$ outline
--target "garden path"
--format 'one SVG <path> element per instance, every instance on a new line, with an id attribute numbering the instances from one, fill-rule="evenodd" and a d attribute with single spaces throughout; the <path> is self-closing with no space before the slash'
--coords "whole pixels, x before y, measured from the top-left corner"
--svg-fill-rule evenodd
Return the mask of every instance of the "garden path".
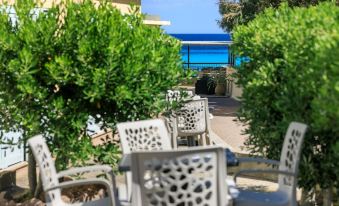
<path id="1" fill-rule="evenodd" d="M 214 117 L 211 121 L 212 131 L 224 140 L 227 144 L 231 146 L 232 151 L 242 154 L 248 154 L 248 151 L 244 147 L 244 143 L 248 135 L 244 135 L 243 132 L 245 128 L 239 121 L 237 121 L 236 113 L 240 106 L 240 102 L 231 98 L 212 96 L 207 96 L 209 103 L 210 113 L 212 113 Z"/>

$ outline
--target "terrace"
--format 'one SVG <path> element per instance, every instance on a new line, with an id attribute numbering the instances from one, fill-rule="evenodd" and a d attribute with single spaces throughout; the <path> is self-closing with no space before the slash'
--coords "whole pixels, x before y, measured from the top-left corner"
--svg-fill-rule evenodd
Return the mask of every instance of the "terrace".
<path id="1" fill-rule="evenodd" d="M 209 105 L 209 109 L 214 117 L 211 121 L 211 128 L 215 133 L 224 143 L 231 151 L 235 153 L 237 157 L 243 157 L 248 156 L 248 152 L 245 148 L 244 143 L 246 139 L 246 135 L 241 134 L 244 129 L 242 125 L 236 122 L 236 113 L 240 105 L 240 102 L 231 98 L 211 97 L 208 98 Z M 10 199 L 19 199 L 24 198 L 29 188 L 29 183 L 27 177 L 28 168 L 26 161 L 9 167 L 2 171 L 2 176 L 0 180 L 2 188 L 1 197 L 5 197 L 5 199 L 0 199 L 1 205 L 9 204 L 13 204 L 14 201 L 7 201 Z M 237 184 L 239 188 L 250 188 L 263 191 L 275 191 L 279 185 L 275 182 L 277 177 L 275 176 L 250 175 L 239 178 Z M 74 198 L 79 199 L 84 199 L 88 196 L 95 196 L 92 198 L 97 198 L 93 188 L 83 189 L 80 191 L 76 189 L 66 189 L 63 193 L 63 199 L 67 202 L 74 201 Z M 229 178 L 241 169 L 250 168 L 254 166 L 254 163 L 240 166 L 230 167 L 228 172 Z M 96 146 L 102 144 L 102 138 L 108 135 L 97 130 L 93 137 L 93 142 Z M 117 186 L 118 188 L 122 188 L 126 187 L 125 176 L 122 174 L 116 176 Z M 43 201 L 36 199 L 26 201 L 26 204 L 31 205 L 44 205 Z M 115 135 L 112 139 L 118 139 L 119 135 Z M 186 146 L 181 144 L 180 148 L 186 148 Z M 298 194 L 298 199 L 300 199 L 300 191 Z M 226 123 L 227 127 L 224 126 Z"/>
<path id="2" fill-rule="evenodd" d="M 0 7 L 0 127 L 0 205 L 129 205 L 138 206 L 161 205 L 322 205 L 329 206 L 336 203 L 338 194 L 338 108 L 338 21 L 339 11 L 334 2 L 305 8 L 291 8 L 287 5 L 268 10 L 248 24 L 239 26 L 233 34 L 233 41 L 179 41 L 153 25 L 157 22 L 165 25 L 170 23 L 154 16 L 144 16 L 137 12 L 123 14 L 116 8 L 128 8 L 125 0 L 119 0 L 110 4 L 86 1 L 80 3 L 66 2 L 40 12 L 37 2 L 17 1 L 16 6 Z M 224 61 L 206 61 L 204 54 L 195 60 L 192 50 L 203 47 L 223 48 Z M 285 19 L 295 19 L 291 23 Z"/>

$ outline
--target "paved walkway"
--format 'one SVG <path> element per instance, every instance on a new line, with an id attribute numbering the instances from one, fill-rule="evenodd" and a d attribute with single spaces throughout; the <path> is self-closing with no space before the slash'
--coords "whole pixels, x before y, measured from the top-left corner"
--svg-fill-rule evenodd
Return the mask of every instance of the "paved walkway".
<path id="1" fill-rule="evenodd" d="M 229 98 L 221 96 L 212 96 L 206 95 L 201 97 L 207 97 L 208 98 L 210 111 L 213 115 L 218 116 L 228 116 L 235 117 L 237 111 L 241 105 L 242 104 L 238 101 L 233 99 L 234 98 Z"/>
<path id="2" fill-rule="evenodd" d="M 207 96 L 209 102 L 210 112 L 215 116 L 211 121 L 212 131 L 224 140 L 227 144 L 231 146 L 233 151 L 237 153 L 247 154 L 248 152 L 244 146 L 244 143 L 248 135 L 244 135 L 243 132 L 245 128 L 236 118 L 236 113 L 240 106 L 240 102 L 237 101 L 231 98 L 221 97 L 215 97 Z"/>

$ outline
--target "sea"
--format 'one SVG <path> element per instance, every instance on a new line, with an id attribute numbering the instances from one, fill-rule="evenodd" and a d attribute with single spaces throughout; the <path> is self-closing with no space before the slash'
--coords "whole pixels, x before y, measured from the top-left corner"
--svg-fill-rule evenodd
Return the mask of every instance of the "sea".
<path id="1" fill-rule="evenodd" d="M 216 45 L 210 46 L 212 45 L 201 46 L 191 45 L 189 49 L 189 55 L 190 68 L 197 68 L 203 65 L 225 66 L 229 64 L 229 47 L 225 45 L 220 45 L 214 46 Z M 169 34 L 172 36 L 182 41 L 231 41 L 231 35 L 226 33 L 224 34 Z M 188 63 L 188 45 L 183 45 L 181 50 L 181 54 L 184 64 Z M 238 63 L 238 61 L 235 62 Z"/>

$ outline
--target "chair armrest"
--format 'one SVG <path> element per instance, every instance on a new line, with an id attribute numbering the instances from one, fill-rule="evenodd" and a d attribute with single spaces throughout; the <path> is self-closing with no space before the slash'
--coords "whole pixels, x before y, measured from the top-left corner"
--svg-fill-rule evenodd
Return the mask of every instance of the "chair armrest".
<path id="1" fill-rule="evenodd" d="M 278 174 L 282 174 L 296 177 L 296 174 L 292 172 L 279 170 L 273 169 L 247 169 L 245 170 L 241 170 L 235 173 L 234 178 L 234 182 L 236 182 L 236 178 L 240 175 L 245 173 L 249 174 L 247 173 L 265 173 Z"/>
<path id="2" fill-rule="evenodd" d="M 115 205 L 117 200 L 116 201 L 116 197 L 114 194 L 113 188 L 112 186 L 107 180 L 95 178 L 90 178 L 88 179 L 75 180 L 71 181 L 63 182 L 58 185 L 49 187 L 45 189 L 45 193 L 46 192 L 56 189 L 61 189 L 65 188 L 74 187 L 85 185 L 94 184 L 104 185 L 106 187 L 108 195 L 111 201 L 112 205 Z"/>
<path id="3" fill-rule="evenodd" d="M 238 158 L 239 162 L 239 163 L 250 162 L 264 163 L 268 164 L 275 165 L 279 166 L 280 162 L 276 160 L 267 159 L 252 157 L 240 157 Z"/>
<path id="4" fill-rule="evenodd" d="M 113 171 L 111 167 L 107 165 L 91 165 L 93 166 L 79 167 L 71 168 L 67 170 L 59 172 L 59 173 L 57 174 L 59 179 L 60 178 L 67 176 L 74 175 L 81 173 L 101 172 L 102 172 L 110 174 L 109 175 L 112 179 L 113 181 L 114 176 Z"/>

